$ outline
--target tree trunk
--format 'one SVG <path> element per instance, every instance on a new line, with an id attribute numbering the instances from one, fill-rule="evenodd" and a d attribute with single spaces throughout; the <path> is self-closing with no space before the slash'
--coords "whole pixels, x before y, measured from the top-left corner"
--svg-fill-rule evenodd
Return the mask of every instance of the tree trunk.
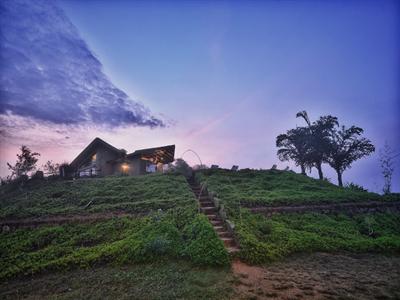
<path id="1" fill-rule="evenodd" d="M 338 185 L 341 187 L 343 187 L 342 178 L 342 172 L 341 172 L 338 170 L 336 170 L 338 178 Z"/>
<path id="2" fill-rule="evenodd" d="M 316 167 L 318 171 L 319 179 L 322 180 L 323 180 L 322 164 L 321 163 L 318 163 L 317 162 Z"/>
<path id="3" fill-rule="evenodd" d="M 301 173 L 302 175 L 306 175 L 305 165 L 304 167 L 304 165 L 300 165 L 301 169 Z"/>

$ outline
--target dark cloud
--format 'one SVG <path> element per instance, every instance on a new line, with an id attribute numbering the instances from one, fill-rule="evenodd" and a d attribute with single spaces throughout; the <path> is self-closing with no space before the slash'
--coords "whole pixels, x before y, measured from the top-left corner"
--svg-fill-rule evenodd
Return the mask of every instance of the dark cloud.
<path id="1" fill-rule="evenodd" d="M 79 35 L 75 27 L 68 19 L 63 11 L 52 1 L 32 0 L 1 0 L 0 5 L 0 43 L 0 114 L 10 113 L 56 124 L 77 124 L 88 123 L 112 126 L 131 125 L 154 127 L 164 126 L 164 122 L 155 117 L 140 103 L 133 101 L 122 91 L 114 86 L 102 71 L 102 65 Z"/>

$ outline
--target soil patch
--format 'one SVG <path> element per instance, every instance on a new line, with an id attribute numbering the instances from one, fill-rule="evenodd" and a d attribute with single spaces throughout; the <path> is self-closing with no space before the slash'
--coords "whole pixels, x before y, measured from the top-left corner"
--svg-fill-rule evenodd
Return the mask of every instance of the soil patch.
<path id="1" fill-rule="evenodd" d="M 400 299 L 400 256 L 387 256 L 376 254 L 369 254 L 361 255 L 316 253 L 314 254 L 304 254 L 289 258 L 282 262 L 274 263 L 264 267 L 250 266 L 239 261 L 233 263 L 233 272 L 235 276 L 236 299 L 368 299 Z"/>
<path id="2" fill-rule="evenodd" d="M 146 215 L 146 213 L 128 213 L 121 211 L 114 211 L 116 212 L 102 213 L 94 213 L 83 215 L 76 214 L 72 215 L 67 215 L 47 217 L 32 218 L 20 219 L 16 219 L 0 220 L 0 230 L 5 231 L 12 230 L 18 228 L 32 228 L 44 225 L 49 226 L 54 225 L 58 225 L 70 223 L 87 223 L 99 221 L 106 220 L 119 217 L 137 217 Z"/>

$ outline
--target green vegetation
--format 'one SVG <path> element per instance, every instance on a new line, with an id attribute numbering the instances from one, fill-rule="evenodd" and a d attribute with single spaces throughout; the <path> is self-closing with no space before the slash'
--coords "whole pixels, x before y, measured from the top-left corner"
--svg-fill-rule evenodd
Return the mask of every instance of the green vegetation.
<path id="1" fill-rule="evenodd" d="M 224 265 L 228 264 L 228 257 L 225 248 L 221 247 L 222 241 L 217 236 L 206 216 L 202 215 L 197 215 L 193 222 L 184 228 L 184 238 L 188 241 L 186 249 L 184 250 L 184 254 L 190 257 L 191 261 L 196 264 L 209 265 Z"/>
<path id="2" fill-rule="evenodd" d="M 166 212 L 154 214 L 148 217 L 131 219 L 127 218 L 117 218 L 92 224 L 74 224 L 33 229 L 20 229 L 13 232 L 0 234 L 0 261 L 2 261 L 2 267 L 0 271 L 0 279 L 21 275 L 28 275 L 37 273 L 47 270 L 62 270 L 74 267 L 87 267 L 103 263 L 128 264 L 132 263 L 153 262 L 168 258 L 183 258 L 190 259 L 195 265 L 209 265 L 220 266 L 229 264 L 228 255 L 224 248 L 223 243 L 218 238 L 211 225 L 204 216 L 197 214 L 194 206 L 193 209 L 182 208 L 172 209 Z"/>
<path id="3" fill-rule="evenodd" d="M 167 209 L 189 204 L 194 202 L 194 197 L 183 176 L 172 174 L 153 174 L 144 176 L 130 177 L 110 177 L 94 179 L 85 179 L 70 181 L 54 180 L 50 181 L 40 180 L 31 180 L 22 187 L 12 184 L 0 187 L 0 218 L 12 217 L 17 218 L 32 217 L 48 215 L 119 211 L 134 213 L 143 212 L 160 209 Z"/>
<path id="4" fill-rule="evenodd" d="M 221 241 L 205 216 L 198 214 L 196 201 L 183 176 L 171 174 L 156 174 L 139 177 L 116 177 L 71 181 L 29 181 L 22 189 L 9 186 L 2 187 L 1 202 L 1 216 L 12 217 L 55 215 L 63 213 L 102 212 L 121 210 L 132 212 L 150 212 L 146 217 L 128 218 L 118 218 L 87 224 L 73 224 L 58 226 L 46 226 L 33 229 L 21 229 L 0 234 L 0 260 L 2 264 L 0 279 L 7 280 L 20 276 L 42 273 L 52 270 L 80 269 L 76 272 L 85 272 L 85 268 L 97 266 L 99 270 L 116 270 L 122 265 L 132 268 L 137 264 L 148 270 L 148 280 L 159 280 L 152 267 L 172 263 L 172 269 L 185 268 L 190 260 L 192 266 L 225 266 L 229 264 L 229 257 Z M 345 201 L 398 200 L 398 195 L 391 195 L 391 199 L 364 191 L 360 186 L 352 185 L 347 188 L 340 188 L 332 184 L 290 172 L 274 170 L 265 171 L 243 170 L 236 172 L 224 170 L 204 170 L 196 174 L 199 180 L 208 184 L 209 190 L 215 192 L 227 211 L 228 217 L 236 225 L 235 229 L 241 248 L 239 257 L 248 262 L 260 264 L 276 260 L 298 252 L 328 251 L 375 252 L 389 253 L 400 252 L 400 216 L 393 214 L 362 214 L 352 217 L 341 215 L 301 214 L 275 215 L 269 218 L 249 212 L 244 206 L 261 205 L 281 205 L 307 203 L 328 203 Z M 181 289 L 176 295 L 186 295 L 187 289 L 192 286 L 190 282 L 179 282 Z M 165 266 L 165 276 L 171 276 L 172 270 Z M 153 298 L 159 297 L 155 288 Z M 215 297 L 210 289 L 210 298 Z M 182 261 L 182 265 L 177 264 L 178 259 Z M 210 273 L 223 271 L 216 269 Z M 84 209 L 90 201 L 91 205 Z"/>
<path id="5" fill-rule="evenodd" d="M 252 263 L 263 263 L 279 259 L 298 252 L 330 251 L 375 252 L 400 252 L 400 216 L 396 214 L 362 214 L 351 217 L 342 215 L 304 214 L 297 214 L 275 215 L 269 218 L 256 214 L 252 214 L 243 206 L 262 205 L 278 205 L 330 203 L 348 201 L 387 200 L 395 200 L 400 198 L 394 196 L 390 198 L 367 192 L 353 186 L 349 188 L 340 188 L 328 182 L 317 180 L 291 172 L 272 170 L 267 171 L 245 170 L 234 172 L 226 170 L 206 170 L 197 174 L 199 180 L 207 185 L 209 190 L 216 193 L 227 211 L 229 220 L 234 221 L 236 234 L 241 246 L 240 258 Z"/>
<path id="6" fill-rule="evenodd" d="M 116 218 L 89 224 L 71 224 L 59 226 L 47 226 L 34 229 L 21 229 L 11 232 L 0 233 L 0 260 L 2 264 L 0 278 L 10 278 L 20 275 L 36 274 L 48 270 L 63 270 L 76 267 L 84 268 L 100 264 L 114 264 L 151 263 L 168 259 L 186 259 L 192 261 L 194 265 L 223 266 L 229 264 L 229 257 L 222 243 L 205 216 L 198 214 L 195 198 L 183 176 L 171 174 L 155 174 L 138 177 L 115 177 L 70 181 L 54 181 L 32 180 L 21 188 L 10 185 L 2 187 L 1 202 L 1 217 L 18 217 L 99 212 L 107 212 L 115 210 L 122 210 L 126 212 L 146 212 L 150 214 L 146 217 L 128 218 Z M 84 209 L 90 201 L 91 205 Z"/>
<path id="7" fill-rule="evenodd" d="M 213 268 L 197 267 L 185 261 L 163 260 L 158 262 L 142 264 L 128 265 L 123 267 L 115 266 L 101 266 L 89 269 L 80 269 L 62 272 L 50 273 L 27 280 L 14 279 L 0 284 L 0 299 L 7 299 L 125 299 L 229 299 L 232 292 L 231 284 L 234 278 L 227 268 Z"/>
<path id="8" fill-rule="evenodd" d="M 367 252 L 400 252 L 400 216 L 395 214 L 362 214 L 352 217 L 341 215 L 305 214 L 296 214 L 278 215 L 268 218 L 242 210 L 242 220 L 237 222 L 237 233 L 241 243 L 242 250 L 240 254 L 244 260 L 254 263 L 263 263 L 279 259 L 298 252 L 308 252 L 323 251 L 332 252 L 336 251 Z"/>
<path id="9" fill-rule="evenodd" d="M 323 180 L 316 180 L 312 178 L 289 171 L 271 170 L 242 170 L 235 172 L 227 170 L 214 170 L 210 169 L 197 173 L 196 175 L 200 181 L 206 183 L 210 191 L 214 191 L 227 207 L 232 209 L 240 206 L 265 205 L 286 205 L 301 204 L 342 202 L 355 201 L 380 200 L 386 199 L 379 195 L 352 188 L 342 188 Z"/>

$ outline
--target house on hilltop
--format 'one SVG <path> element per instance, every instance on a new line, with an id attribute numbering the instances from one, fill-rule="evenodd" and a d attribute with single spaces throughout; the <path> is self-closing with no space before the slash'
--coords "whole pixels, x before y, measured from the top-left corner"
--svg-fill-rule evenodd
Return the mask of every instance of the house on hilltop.
<path id="1" fill-rule="evenodd" d="M 99 138 L 95 138 L 69 165 L 67 169 L 61 170 L 61 174 L 68 177 L 100 176 L 115 175 L 141 175 L 158 171 L 162 172 L 164 163 L 165 165 L 174 161 L 175 145 L 171 145 L 159 147 L 137 150 L 129 154 L 123 149 L 118 149 Z"/>

